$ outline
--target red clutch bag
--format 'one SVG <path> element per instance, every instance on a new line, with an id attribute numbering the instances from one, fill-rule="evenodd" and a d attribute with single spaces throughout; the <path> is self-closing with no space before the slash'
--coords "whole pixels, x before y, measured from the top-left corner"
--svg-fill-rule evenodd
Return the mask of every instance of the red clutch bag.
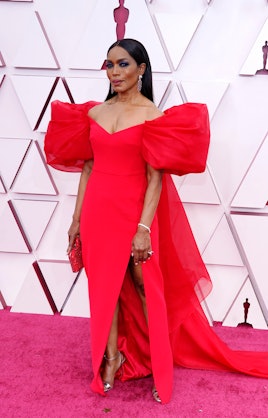
<path id="1" fill-rule="evenodd" d="M 72 248 L 69 253 L 68 255 L 71 266 L 73 272 L 79 272 L 83 267 L 82 253 L 81 242 L 79 235 L 77 235 L 73 244 Z"/>

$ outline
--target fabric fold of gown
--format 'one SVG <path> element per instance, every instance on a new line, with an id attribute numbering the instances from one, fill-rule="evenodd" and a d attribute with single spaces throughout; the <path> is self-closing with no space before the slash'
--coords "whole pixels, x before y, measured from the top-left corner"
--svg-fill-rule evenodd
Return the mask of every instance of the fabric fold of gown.
<path id="1" fill-rule="evenodd" d="M 172 391 L 173 364 L 192 368 L 236 371 L 257 376 L 268 377 L 268 353 L 235 352 L 219 339 L 210 326 L 200 304 L 211 290 L 211 281 L 196 244 L 182 204 L 169 173 L 181 175 L 194 172 L 202 172 L 205 168 L 209 142 L 209 126 L 207 108 L 204 104 L 188 103 L 165 110 L 164 115 L 153 120 L 110 134 L 86 114 L 97 102 L 90 102 L 78 105 L 56 101 L 52 103 L 52 116 L 45 139 L 45 151 L 48 164 L 57 169 L 68 171 L 81 171 L 84 161 L 94 157 L 93 171 L 89 179 L 83 202 L 80 231 L 82 242 L 84 264 L 88 279 L 91 313 L 91 348 L 94 377 L 91 386 L 94 391 L 104 395 L 100 373 L 103 356 L 117 300 L 120 301 L 118 346 L 127 359 L 124 365 L 124 373 L 118 378 L 125 380 L 142 377 L 152 374 L 158 391 L 163 403 L 169 402 Z M 147 186 L 146 163 L 164 172 L 162 190 L 159 205 L 151 227 L 151 238 L 154 255 L 148 262 L 142 265 L 148 316 L 148 327 L 143 313 L 141 301 L 132 282 L 128 270 L 132 239 L 136 231 L 143 205 L 143 198 Z"/>

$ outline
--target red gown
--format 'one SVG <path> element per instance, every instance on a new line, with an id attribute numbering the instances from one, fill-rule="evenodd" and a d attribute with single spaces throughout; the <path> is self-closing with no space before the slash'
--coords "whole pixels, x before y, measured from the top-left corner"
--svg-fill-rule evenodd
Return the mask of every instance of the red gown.
<path id="1" fill-rule="evenodd" d="M 85 160 L 94 158 L 93 169 L 87 185 L 82 208 L 80 230 L 85 270 L 88 278 L 91 313 L 91 348 L 94 377 L 91 386 L 94 391 L 104 395 L 100 371 L 114 311 L 118 297 L 120 301 L 118 346 L 127 358 L 121 380 L 143 377 L 153 373 L 155 384 L 163 403 L 169 402 L 172 391 L 173 364 L 191 368 L 236 371 L 256 376 L 268 377 L 268 353 L 234 352 L 213 332 L 200 305 L 211 289 L 211 281 L 198 250 L 184 210 L 170 175 L 172 173 L 180 175 L 204 171 L 209 143 L 209 125 L 206 105 L 189 103 L 166 110 L 163 115 L 153 120 L 110 134 L 86 114 L 97 102 L 89 102 L 78 105 L 56 101 L 52 103 L 52 116 L 45 139 L 45 152 L 48 164 L 57 169 L 67 171 L 81 171 Z M 146 163 L 164 171 L 161 197 L 151 228 L 151 238 L 154 255 L 148 262 L 142 265 L 148 315 L 148 328 L 145 320 L 141 303 L 127 270 L 131 249 L 131 241 L 136 231 L 143 205 L 144 194 L 147 186 Z"/>

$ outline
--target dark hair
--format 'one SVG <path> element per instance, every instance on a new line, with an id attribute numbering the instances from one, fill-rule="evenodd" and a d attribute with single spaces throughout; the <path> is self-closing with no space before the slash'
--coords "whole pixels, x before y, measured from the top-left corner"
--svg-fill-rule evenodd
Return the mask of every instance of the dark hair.
<path id="1" fill-rule="evenodd" d="M 137 65 L 144 63 L 146 64 L 146 68 L 142 78 L 142 86 L 141 93 L 147 98 L 153 102 L 152 72 L 150 61 L 148 54 L 143 44 L 136 40 L 128 38 L 124 38 L 113 43 L 108 49 L 107 54 L 108 54 L 110 50 L 116 46 L 119 46 L 127 51 L 130 56 L 136 61 Z M 113 97 L 118 93 L 111 93 L 111 86 L 110 84 L 108 94 L 105 100 L 106 101 Z"/>

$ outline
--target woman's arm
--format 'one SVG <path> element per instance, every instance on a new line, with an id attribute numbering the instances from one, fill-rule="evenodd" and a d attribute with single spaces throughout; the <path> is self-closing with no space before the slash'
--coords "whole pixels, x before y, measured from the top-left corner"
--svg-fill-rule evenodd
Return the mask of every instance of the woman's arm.
<path id="1" fill-rule="evenodd" d="M 69 244 L 67 250 L 68 254 L 71 249 L 75 238 L 80 232 L 80 220 L 81 210 L 85 192 L 88 179 L 91 173 L 93 164 L 93 160 L 89 160 L 85 162 L 80 178 L 77 197 L 76 202 L 75 208 L 73 216 L 73 220 L 70 227 L 68 231 L 69 240 Z"/>
<path id="2" fill-rule="evenodd" d="M 148 184 L 145 195 L 143 208 L 140 219 L 139 223 L 144 225 L 148 227 L 148 229 L 141 225 L 137 227 L 137 231 L 132 241 L 132 254 L 136 265 L 140 262 L 146 261 L 149 256 L 148 252 L 152 250 L 151 246 L 150 231 L 149 229 L 153 220 L 158 204 L 161 192 L 162 182 L 162 173 L 154 169 L 148 165 L 147 168 L 147 174 Z"/>

